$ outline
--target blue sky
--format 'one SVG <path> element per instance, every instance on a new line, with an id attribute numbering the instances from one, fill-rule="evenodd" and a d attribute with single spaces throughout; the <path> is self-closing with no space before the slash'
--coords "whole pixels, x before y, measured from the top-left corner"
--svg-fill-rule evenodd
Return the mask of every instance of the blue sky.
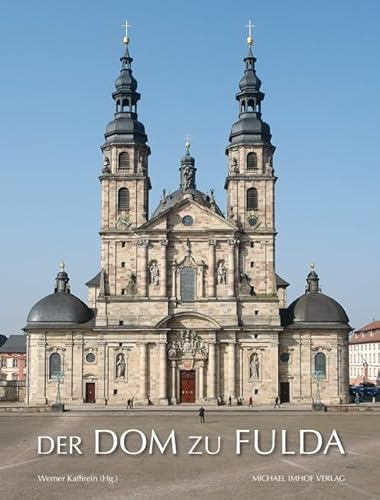
<path id="1" fill-rule="evenodd" d="M 114 107 L 111 95 L 119 71 L 124 21 L 129 20 L 134 73 L 142 95 L 138 116 L 145 125 L 151 147 L 150 172 L 152 181 L 151 210 L 156 206 L 162 189 L 175 190 L 178 184 L 178 169 L 186 132 L 192 135 L 192 153 L 196 159 L 198 187 L 206 191 L 214 186 L 219 205 L 225 209 L 224 179 L 226 175 L 225 149 L 231 125 L 239 116 L 235 98 L 246 52 L 246 24 L 251 17 L 256 27 L 254 31 L 257 71 L 266 94 L 262 116 L 271 126 L 276 153 L 277 195 L 277 271 L 290 283 L 289 300 L 303 293 L 309 263 L 315 261 L 323 292 L 337 299 L 344 306 L 355 329 L 380 316 L 379 303 L 379 175 L 380 74 L 378 53 L 380 45 L 380 3 L 376 0 L 307 2 L 300 0 L 256 2 L 240 1 L 235 8 L 231 1 L 72 1 L 24 1 L 2 3 L 0 19 L 0 52 L 2 75 L 0 82 L 1 195 L 0 200 L 0 277 L 0 333 L 17 333 L 24 325 L 29 308 L 40 298 L 52 292 L 59 261 L 64 257 L 74 293 L 85 300 L 88 294 L 84 283 L 99 271 L 100 170 L 101 160 L 100 148 L 106 124 L 112 119 Z"/>

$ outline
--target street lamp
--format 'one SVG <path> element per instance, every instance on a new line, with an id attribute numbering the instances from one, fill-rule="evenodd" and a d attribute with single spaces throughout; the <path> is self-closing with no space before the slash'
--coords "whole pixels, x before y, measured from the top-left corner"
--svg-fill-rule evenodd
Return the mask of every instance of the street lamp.
<path id="1" fill-rule="evenodd" d="M 313 376 L 316 382 L 316 399 L 315 403 L 316 405 L 320 405 L 321 401 L 320 400 L 320 381 L 324 376 L 323 372 L 320 370 L 315 370 Z"/>
<path id="2" fill-rule="evenodd" d="M 57 381 L 57 388 L 55 404 L 53 404 L 53 410 L 58 411 L 63 411 L 64 408 L 61 400 L 60 387 L 61 383 L 63 380 L 63 373 L 60 371 L 56 371 L 53 376 Z"/>

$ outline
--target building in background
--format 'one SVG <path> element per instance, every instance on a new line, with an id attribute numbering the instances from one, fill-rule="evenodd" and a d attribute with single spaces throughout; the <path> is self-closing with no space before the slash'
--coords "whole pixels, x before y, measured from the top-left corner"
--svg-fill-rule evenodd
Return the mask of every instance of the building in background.
<path id="1" fill-rule="evenodd" d="M 318 276 L 313 266 L 308 275 L 306 291 L 288 307 L 286 303 L 286 282 L 276 274 L 275 255 L 276 244 L 274 147 L 269 126 L 262 118 L 263 91 L 256 70 L 250 34 L 243 73 L 236 96 L 238 116 L 232 127 L 226 149 L 227 163 L 225 184 L 228 214 L 222 214 L 213 192 L 205 193 L 197 186 L 195 161 L 187 142 L 184 156 L 180 160 L 178 189 L 171 193 L 164 191 L 150 218 L 149 195 L 151 188 L 148 159 L 151 152 L 144 126 L 138 119 L 137 104 L 140 99 L 132 69 L 127 36 L 120 71 L 113 94 L 115 115 L 106 128 L 101 176 L 101 258 L 99 272 L 87 284 L 89 291 L 88 306 L 70 293 L 69 278 L 63 266 L 57 276 L 54 292 L 38 302 L 30 311 L 25 329 L 28 346 L 28 404 L 51 404 L 55 399 L 58 376 L 61 382 L 61 395 L 64 402 L 74 404 L 88 403 L 125 405 L 129 397 L 142 405 L 155 404 L 204 403 L 213 404 L 231 398 L 234 403 L 252 397 L 257 404 L 272 404 L 278 395 L 282 402 L 298 404 L 312 403 L 319 395 L 324 403 L 348 402 L 348 335 L 351 330 L 345 311 L 336 301 L 320 292 Z M 184 124 L 167 124 L 162 114 L 163 130 L 179 130 Z M 216 181 L 222 175 L 214 164 Z"/>
<path id="2" fill-rule="evenodd" d="M 350 339 L 349 351 L 350 367 L 350 383 L 354 385 L 371 382 L 380 385 L 380 321 L 375 321 L 354 332 Z"/>
<path id="3" fill-rule="evenodd" d="M 0 400 L 12 401 L 13 400 L 23 400 L 25 395 L 26 375 L 26 340 L 24 335 L 10 335 L 4 344 L 0 347 Z"/>

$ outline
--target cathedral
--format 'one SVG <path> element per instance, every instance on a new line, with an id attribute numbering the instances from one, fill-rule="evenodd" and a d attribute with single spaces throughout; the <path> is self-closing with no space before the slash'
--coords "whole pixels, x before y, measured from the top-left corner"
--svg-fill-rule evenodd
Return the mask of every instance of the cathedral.
<path id="1" fill-rule="evenodd" d="M 252 36 L 247 37 L 248 49 L 237 95 L 238 119 L 232 126 L 226 150 L 226 216 L 219 207 L 213 192 L 207 194 L 198 189 L 196 178 L 197 167 L 188 142 L 180 162 L 178 189 L 171 193 L 163 192 L 160 202 L 149 217 L 149 195 L 152 187 L 149 175 L 150 148 L 144 126 L 138 119 L 137 104 L 140 99 L 126 35 L 120 71 L 112 94 L 115 110 L 113 119 L 107 126 L 102 147 L 103 167 L 99 177 L 101 188 L 101 269 L 87 284 L 89 292 L 88 306 L 71 293 L 68 276 L 63 262 L 56 278 L 54 292 L 36 303 L 29 312 L 24 330 L 27 338 L 27 405 L 50 405 L 55 402 L 58 384 L 63 404 L 125 405 L 132 397 L 136 405 L 223 404 L 231 399 L 232 405 L 245 403 L 252 397 L 255 404 L 272 404 L 277 396 L 283 403 L 308 404 L 315 402 L 334 404 L 349 402 L 348 336 L 351 329 L 345 311 L 337 302 L 320 291 L 318 276 L 313 265 L 307 277 L 305 292 L 288 307 L 286 301 L 287 282 L 276 273 L 275 176 L 270 126 L 262 120 L 263 91 L 256 70 Z"/>

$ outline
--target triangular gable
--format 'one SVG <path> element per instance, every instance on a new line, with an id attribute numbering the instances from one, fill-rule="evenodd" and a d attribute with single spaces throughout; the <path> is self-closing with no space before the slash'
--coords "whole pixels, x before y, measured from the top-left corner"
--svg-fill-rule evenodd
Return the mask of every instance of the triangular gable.
<path id="1" fill-rule="evenodd" d="M 208 208 L 198 203 L 191 198 L 185 198 L 175 205 L 165 210 L 138 228 L 137 231 L 146 231 L 156 229 L 165 229 L 168 224 L 174 226 L 178 225 L 178 228 L 185 229 L 189 231 L 196 230 L 236 230 L 236 226 Z M 192 216 L 194 220 L 194 224 L 191 226 L 184 226 L 181 221 L 183 216 L 188 214 Z"/>

